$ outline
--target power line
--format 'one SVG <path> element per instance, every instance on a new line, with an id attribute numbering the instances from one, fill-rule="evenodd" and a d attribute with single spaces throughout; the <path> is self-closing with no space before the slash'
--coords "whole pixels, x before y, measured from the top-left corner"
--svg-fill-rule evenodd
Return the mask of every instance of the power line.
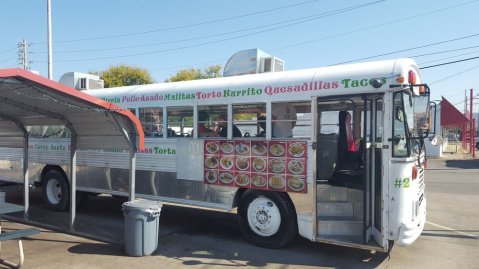
<path id="1" fill-rule="evenodd" d="M 403 21 L 414 19 L 420 17 L 422 17 L 436 13 L 441 12 L 466 5 L 479 1 L 478 0 L 468 2 L 454 5 L 439 9 L 428 12 L 423 13 L 408 17 L 384 23 L 363 28 L 357 30 L 345 32 L 334 35 L 329 36 L 303 42 L 275 49 L 271 49 L 271 51 L 275 51 L 297 46 L 303 45 L 308 43 L 317 42 L 315 41 L 330 39 L 336 37 L 358 32 L 372 29 Z M 437 54 L 469 49 L 479 47 L 479 46 L 469 46 L 471 47 L 466 47 L 455 49 L 436 52 L 430 53 L 410 56 L 415 58 Z M 178 68 L 182 67 L 166 67 L 160 69 L 165 70 Z M 205 64 L 203 63 L 196 64 L 192 64 L 187 66 L 197 66 Z M 154 70 L 159 70 L 158 68 Z"/>
<path id="2" fill-rule="evenodd" d="M 451 52 L 459 51 L 461 50 L 465 50 L 473 48 L 478 48 L 479 46 L 469 46 L 471 47 L 466 47 L 455 49 L 448 50 L 436 52 L 423 54 L 415 55 L 409 57 L 413 58 L 417 58 L 427 56 L 438 54 L 446 53 Z"/>
<path id="3" fill-rule="evenodd" d="M 455 61 L 448 62 L 434 65 L 423 67 L 419 68 L 422 69 L 426 69 L 440 66 L 452 64 L 461 62 L 468 61 L 476 59 L 478 59 L 479 57 L 478 55 L 477 57 L 473 57 L 459 60 Z"/>
<path id="4" fill-rule="evenodd" d="M 359 31 L 362 31 L 382 26 L 394 23 L 401 21 L 407 20 L 439 12 L 476 2 L 478 2 L 479 0 L 475 0 L 477 1 L 472 1 L 460 4 L 455 5 L 440 9 L 410 17 L 405 18 L 389 22 L 382 24 L 360 29 L 361 30 L 352 31 L 324 38 L 323 39 L 331 38 L 337 36 L 343 35 Z M 216 43 L 236 38 L 244 37 L 246 35 L 241 35 L 243 36 L 236 37 L 204 43 L 183 47 L 166 50 L 158 51 L 143 53 L 141 54 L 156 53 L 170 51 L 188 48 L 205 45 L 207 44 Z M 111 58 L 115 58 L 118 56 L 113 56 L 109 57 L 105 57 L 86 59 L 87 60 L 97 60 Z M 139 54 L 132 54 L 130 55 L 123 55 L 118 57 L 124 57 L 135 56 Z M 447 50 L 442 52 L 430 53 L 429 55 L 448 52 Z M 162 42 L 165 43 L 178 42 L 187 40 L 180 40 L 178 41 Z M 428 55 L 423 53 L 423 55 L 413 56 L 414 57 L 418 57 Z M 474 47 L 469 47 L 465 48 L 455 49 L 459 50 L 466 49 Z M 72 61 L 80 61 L 83 59 L 70 60 Z M 164 69 L 174 69 L 172 68 L 161 68 Z M 270 31 L 275 29 L 265 30 L 266 31 Z M 257 34 L 258 33 L 253 33 L 249 35 Z M 303 3 L 309 3 L 308 1 Z M 128 48 L 127 46 L 122 48 Z M 101 50 L 107 50 L 106 48 Z M 449 51 L 455 51 L 454 49 Z M 44 62 L 43 60 L 38 62 Z M 238 30 L 238 32 L 243 30 Z M 227 34 L 226 32 L 222 34 Z M 144 46 L 143 44 L 139 46 Z M 65 61 L 70 61 L 68 60 L 64 60 Z M 195 66 L 196 64 L 191 65 Z M 111 48 L 110 50 L 115 48 Z"/>
<path id="5" fill-rule="evenodd" d="M 438 59 L 433 60 L 421 63 L 419 63 L 420 66 L 431 63 L 436 62 L 444 61 L 445 60 L 459 57 L 467 55 L 479 53 L 479 51 L 474 51 L 472 52 L 464 53 L 452 56 L 445 57 Z"/>
<path id="6" fill-rule="evenodd" d="M 129 46 L 116 47 L 108 48 L 97 49 L 81 50 L 61 51 L 57 51 L 54 53 L 81 53 L 85 52 L 106 51 L 125 49 L 135 48 L 159 45 L 169 44 L 202 39 L 220 36 L 225 35 L 257 29 L 263 28 L 276 25 L 299 20 L 303 20 L 306 18 L 314 18 L 317 16 L 325 15 L 326 17 L 329 12 L 325 12 L 309 16 L 279 22 L 255 27 L 248 28 L 217 34 L 185 39 L 161 42 L 152 43 Z M 404 18 L 396 20 L 381 24 L 346 32 L 317 39 L 295 44 L 288 46 L 270 50 L 272 51 L 284 49 L 317 41 L 324 40 L 344 35 L 367 30 L 407 20 L 413 19 L 440 12 L 455 8 L 466 5 L 479 1 L 479 0 L 474 0 L 476 1 L 472 1 L 451 6 L 445 8 L 439 9 L 409 17 Z M 417 56 L 410 56 L 413 57 L 418 57 L 435 54 L 434 52 L 430 54 L 425 54 Z M 457 49 L 458 50 L 479 47 L 479 46 L 474 46 L 472 47 Z M 331 13 L 341 11 L 343 10 L 341 9 L 333 11 L 330 11 Z M 37 53 L 47 53 L 45 52 L 34 52 Z M 346 8 L 343 11 L 347 11 Z M 329 14 L 330 15 L 335 15 L 334 14 Z"/>
<path id="7" fill-rule="evenodd" d="M 320 1 L 318 0 L 311 0 L 313 1 L 308 1 L 295 4 L 288 5 L 276 8 L 259 11 L 230 17 L 219 19 L 207 21 L 191 24 L 169 27 L 153 30 L 138 32 L 114 35 L 94 37 L 78 39 L 66 40 L 53 42 L 56 43 L 66 43 L 84 41 L 89 41 L 94 40 L 115 38 L 147 34 L 160 32 L 187 28 L 216 23 L 257 15 L 271 12 L 279 10 L 286 9 L 302 5 L 304 5 Z M 31 43 L 34 44 L 43 44 L 46 42 L 39 42 L 37 43 Z"/>
<path id="8" fill-rule="evenodd" d="M 447 97 L 448 99 L 451 98 L 458 96 L 464 96 L 464 93 L 460 93 L 458 94 L 452 95 L 448 95 Z"/>
<path id="9" fill-rule="evenodd" d="M 308 16 L 304 16 L 297 18 L 272 23 L 259 26 L 252 27 L 216 34 L 184 39 L 168 41 L 151 43 L 129 46 L 116 47 L 110 48 L 94 49 L 84 50 L 62 51 L 57 51 L 54 53 L 81 53 L 85 52 L 106 51 L 123 49 L 127 49 L 152 46 L 168 44 L 177 43 L 202 39 L 215 37 L 234 34 L 236 33 L 254 30 L 269 27 L 276 26 L 280 24 L 286 24 L 285 27 L 292 25 L 296 22 L 302 23 L 335 15 L 363 7 L 387 0 L 381 0 L 383 1 L 378 1 L 334 10 L 325 12 L 318 13 Z M 266 31 L 271 31 L 277 29 L 275 28 Z M 34 52 L 37 53 L 47 53 L 45 52 Z"/>
<path id="10" fill-rule="evenodd" d="M 254 35 L 279 29 L 284 28 L 318 19 L 325 17 L 334 15 L 376 4 L 387 0 L 380 0 L 363 4 L 341 9 L 330 12 L 326 14 L 307 19 L 293 23 L 288 24 L 281 26 L 275 27 L 268 29 L 247 34 L 217 40 L 190 45 L 168 49 L 153 51 L 138 53 L 122 55 L 108 56 L 104 57 L 88 58 L 80 59 L 58 60 L 55 62 L 67 62 L 84 61 L 101 60 L 118 58 L 122 58 L 136 56 L 146 55 L 179 50 L 196 47 L 227 41 L 240 38 Z M 45 62 L 43 61 L 37 61 L 40 62 Z"/>
<path id="11" fill-rule="evenodd" d="M 202 39 L 221 36 L 259 29 L 278 25 L 279 24 L 284 24 L 290 22 L 301 21 L 305 21 L 305 19 L 317 19 L 338 14 L 338 12 L 342 12 L 349 11 L 349 9 L 354 7 L 347 8 L 331 11 L 318 13 L 313 15 L 282 21 L 253 27 L 246 28 L 234 31 L 232 31 L 211 35 L 202 36 L 198 37 L 183 39 L 152 43 L 144 44 L 129 46 L 118 47 L 97 49 L 84 50 L 62 51 L 57 51 L 54 53 L 72 53 L 85 52 L 106 51 L 123 49 L 127 49 L 145 47 L 168 44 L 177 43 Z M 45 52 L 35 52 L 38 53 L 47 53 Z"/>
<path id="12" fill-rule="evenodd" d="M 456 41 L 470 38 L 479 36 L 479 32 L 478 34 L 475 34 L 461 37 L 447 40 L 428 44 L 409 48 L 395 51 L 391 52 L 384 53 L 372 56 L 366 57 L 361 58 L 349 61 L 341 62 L 333 65 L 336 65 L 348 63 L 349 63 L 376 58 L 383 56 L 404 52 L 417 49 L 424 48 L 437 45 Z"/>
<path id="13" fill-rule="evenodd" d="M 477 65 L 462 71 L 449 76 L 439 80 L 435 81 L 431 83 L 428 84 L 432 85 L 443 81 L 463 74 L 479 67 L 479 65 Z M 479 58 L 478 56 L 477 58 Z"/>
<path id="14" fill-rule="evenodd" d="M 395 20 L 383 23 L 362 28 L 355 30 L 345 32 L 324 37 L 306 41 L 286 46 L 278 48 L 273 49 L 270 51 L 275 51 L 303 45 L 333 38 L 369 30 L 400 22 L 418 18 L 436 13 L 442 12 L 448 10 L 459 7 L 471 4 L 479 1 L 479 0 L 475 0 L 469 2 L 458 4 L 440 9 L 435 10 L 428 12 L 423 13 L 408 17 L 402 18 Z"/>
<path id="15" fill-rule="evenodd" d="M 12 57 L 14 58 L 10 58 L 0 61 L 0 63 L 2 63 L 17 59 L 17 57 Z"/>
<path id="16" fill-rule="evenodd" d="M 17 49 L 16 47 L 12 48 L 11 48 L 0 52 L 0 55 L 5 53 L 13 51 Z"/>

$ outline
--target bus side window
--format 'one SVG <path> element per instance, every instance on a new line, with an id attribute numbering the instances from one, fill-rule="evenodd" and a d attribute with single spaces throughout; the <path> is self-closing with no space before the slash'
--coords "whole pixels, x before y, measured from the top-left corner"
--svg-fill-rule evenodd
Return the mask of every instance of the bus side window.
<path id="1" fill-rule="evenodd" d="M 266 117 L 266 104 L 262 103 L 257 104 L 233 104 L 233 124 L 237 126 L 240 131 L 245 138 L 252 137 L 261 137 L 263 128 L 261 128 L 260 123 L 265 121 L 260 117 Z"/>
<path id="2" fill-rule="evenodd" d="M 163 115 L 162 108 L 139 108 L 139 119 L 141 123 L 145 133 L 145 137 L 163 137 Z"/>
<path id="3" fill-rule="evenodd" d="M 283 102 L 281 103 L 272 103 L 272 138 L 311 138 L 311 106 L 310 102 Z"/>
<path id="4" fill-rule="evenodd" d="M 228 122 L 227 115 L 227 105 L 207 105 L 205 106 L 198 106 L 198 138 L 211 137 L 227 137 L 227 126 Z"/>
<path id="5" fill-rule="evenodd" d="M 167 120 L 168 124 L 167 129 L 167 137 L 181 138 L 182 137 L 191 137 L 193 128 L 193 107 L 167 107 Z"/>
<path id="6" fill-rule="evenodd" d="M 311 138 L 312 131 L 311 128 L 312 119 L 311 110 L 311 102 L 297 102 L 292 104 L 295 109 L 296 113 L 296 122 L 293 129 L 293 138 L 298 138 L 307 139 Z"/>

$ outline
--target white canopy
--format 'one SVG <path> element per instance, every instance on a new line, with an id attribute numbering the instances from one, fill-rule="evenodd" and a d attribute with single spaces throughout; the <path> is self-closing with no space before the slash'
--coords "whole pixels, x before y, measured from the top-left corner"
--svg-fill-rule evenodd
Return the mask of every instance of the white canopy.
<path id="1" fill-rule="evenodd" d="M 66 125 L 77 137 L 77 149 L 103 149 L 107 148 L 124 149 L 129 149 L 132 142 L 135 147 L 143 148 L 143 138 L 144 138 L 140 122 L 132 113 L 115 105 L 79 91 L 37 75 L 25 70 L 16 68 L 0 70 L 0 126 L 0 146 L 23 147 L 24 134 L 22 128 L 27 126 Z"/>
<path id="2" fill-rule="evenodd" d="M 17 68 L 15 69 L 0 69 L 0 147 L 12 147 L 23 148 L 24 188 L 25 218 L 28 218 L 29 198 L 28 142 L 29 134 L 27 130 L 27 126 L 66 126 L 71 132 L 70 193 L 70 230 L 74 231 L 76 208 L 75 204 L 76 198 L 76 157 L 77 149 L 126 149 L 130 151 L 130 185 L 129 196 L 132 201 L 135 195 L 135 182 L 136 150 L 144 148 L 144 134 L 139 120 L 129 111 L 110 103 L 25 70 Z"/>

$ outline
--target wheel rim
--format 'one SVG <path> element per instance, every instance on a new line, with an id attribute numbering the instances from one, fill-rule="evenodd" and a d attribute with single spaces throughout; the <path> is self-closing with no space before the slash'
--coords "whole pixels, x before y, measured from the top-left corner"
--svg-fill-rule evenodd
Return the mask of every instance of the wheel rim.
<path id="1" fill-rule="evenodd" d="M 58 204 L 61 200 L 63 196 L 62 191 L 62 189 L 60 183 L 57 179 L 56 179 L 53 178 L 48 181 L 46 186 L 46 190 L 48 201 L 52 204 Z"/>
<path id="2" fill-rule="evenodd" d="M 262 197 L 257 198 L 250 203 L 247 210 L 248 222 L 250 227 L 252 231 L 261 236 L 270 236 L 275 234 L 279 229 L 281 222 L 281 215 L 279 210 L 276 204 L 272 200 Z"/>

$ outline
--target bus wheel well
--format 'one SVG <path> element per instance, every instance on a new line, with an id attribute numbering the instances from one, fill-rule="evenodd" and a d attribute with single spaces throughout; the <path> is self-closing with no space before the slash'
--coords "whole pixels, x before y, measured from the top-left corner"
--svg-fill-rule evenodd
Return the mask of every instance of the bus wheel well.
<path id="1" fill-rule="evenodd" d="M 48 172 L 52 170 L 56 170 L 64 176 L 64 177 L 68 179 L 68 177 L 65 172 L 60 166 L 56 165 L 46 165 L 43 169 L 40 176 L 40 185 L 43 185 L 45 176 Z M 69 185 L 69 182 L 68 183 Z"/>
<path id="2" fill-rule="evenodd" d="M 234 197 L 233 202 L 232 208 L 234 208 L 238 207 L 240 202 L 242 198 L 245 193 L 246 192 L 255 191 L 251 189 L 239 188 Z M 281 193 L 284 197 L 290 204 L 294 205 L 288 193 L 285 193 L 281 192 Z M 296 210 L 293 206 L 295 217 L 296 215 Z"/>
<path id="3" fill-rule="evenodd" d="M 239 203 L 240 202 L 242 197 L 244 193 L 247 189 L 241 188 L 235 193 L 234 199 L 233 197 L 233 201 L 232 208 L 234 208 L 238 207 Z"/>

